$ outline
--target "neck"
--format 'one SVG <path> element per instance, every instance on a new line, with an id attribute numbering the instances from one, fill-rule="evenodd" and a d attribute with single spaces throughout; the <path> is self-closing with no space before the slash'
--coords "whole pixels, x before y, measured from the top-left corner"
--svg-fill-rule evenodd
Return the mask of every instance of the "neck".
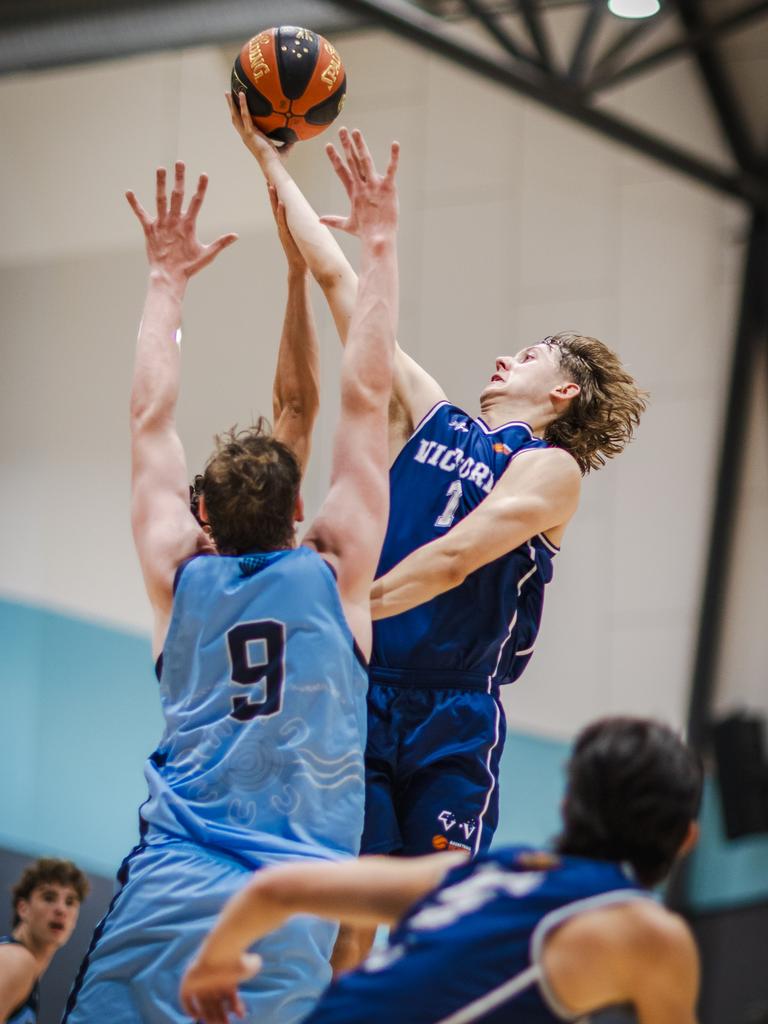
<path id="1" fill-rule="evenodd" d="M 506 400 L 501 396 L 490 395 L 481 397 L 480 404 L 481 415 L 488 426 L 494 429 L 506 423 L 517 421 L 528 424 L 535 436 L 543 437 L 548 426 L 555 418 L 549 409 L 545 409 L 534 403 Z"/>
<path id="2" fill-rule="evenodd" d="M 40 968 L 40 974 L 46 969 L 58 947 L 53 943 L 42 943 L 36 940 L 34 936 L 25 922 L 22 922 L 14 928 L 11 934 L 15 939 L 23 944 L 33 956 Z"/>

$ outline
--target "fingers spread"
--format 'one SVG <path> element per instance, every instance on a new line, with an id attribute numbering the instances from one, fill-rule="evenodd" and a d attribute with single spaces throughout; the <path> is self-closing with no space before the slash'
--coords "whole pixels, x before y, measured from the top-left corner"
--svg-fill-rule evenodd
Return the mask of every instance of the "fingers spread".
<path id="1" fill-rule="evenodd" d="M 352 133 L 352 141 L 355 154 L 359 166 L 362 170 L 364 177 L 368 180 L 372 180 L 376 172 L 371 155 L 363 137 L 359 129 L 354 129 Z"/>
<path id="2" fill-rule="evenodd" d="M 395 141 L 391 144 L 390 161 L 385 175 L 387 182 L 393 183 L 399 163 L 400 150 L 400 146 L 399 142 Z"/>
<path id="3" fill-rule="evenodd" d="M 175 165 L 175 174 L 174 187 L 171 196 L 170 211 L 171 215 L 180 216 L 182 207 L 184 194 L 185 166 L 183 162 L 177 161 Z"/>
<path id="4" fill-rule="evenodd" d="M 156 172 L 156 203 L 158 219 L 162 219 L 165 215 L 167 211 L 166 184 L 166 171 L 164 167 L 159 167 Z"/>
<path id="5" fill-rule="evenodd" d="M 187 216 L 194 222 L 198 214 L 205 196 L 208 185 L 208 175 L 204 173 L 200 175 L 197 188 L 190 202 L 187 212 Z"/>
<path id="6" fill-rule="evenodd" d="M 347 193 L 351 196 L 353 184 L 352 178 L 349 171 L 332 143 L 328 143 L 326 147 L 326 153 L 337 175 L 344 186 Z"/>
<path id="7" fill-rule="evenodd" d="M 146 211 L 138 200 L 133 191 L 129 190 L 125 194 L 127 201 L 140 222 L 144 230 L 147 231 L 151 224 L 151 220 Z"/>

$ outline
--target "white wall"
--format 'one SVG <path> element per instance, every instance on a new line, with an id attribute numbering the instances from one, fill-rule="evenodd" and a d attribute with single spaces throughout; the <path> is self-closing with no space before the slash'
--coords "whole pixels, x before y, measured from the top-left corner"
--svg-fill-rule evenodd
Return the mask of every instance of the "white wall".
<path id="1" fill-rule="evenodd" d="M 450 396 L 473 411 L 495 356 L 565 328 L 595 335 L 613 345 L 653 397 L 635 444 L 617 461 L 585 482 L 583 505 L 558 558 L 537 652 L 523 680 L 507 696 L 513 726 L 563 738 L 596 713 L 619 710 L 658 714 L 683 722 L 743 241 L 741 209 L 721 197 L 414 47 L 373 32 L 338 41 L 350 75 L 345 122 L 362 127 L 380 160 L 391 137 L 402 142 L 401 199 L 402 344 L 440 380 Z M 235 228 L 241 240 L 189 287 L 184 330 L 184 379 L 179 421 L 192 473 L 205 458 L 213 432 L 267 411 L 285 290 L 283 266 L 258 170 L 229 125 L 223 98 L 232 52 L 212 48 L 0 81 L 0 109 L 7 157 L 0 170 L 0 302 L 3 312 L 0 438 L 6 528 L 0 542 L 0 593 L 143 631 L 150 619 L 129 537 L 127 404 L 133 341 L 141 307 L 145 272 L 141 235 L 121 194 L 129 186 L 149 201 L 155 165 L 184 157 L 192 174 L 206 169 L 212 180 L 200 227 L 205 238 Z M 325 487 L 337 396 L 338 351 L 328 317 L 318 300 L 323 346 L 323 407 L 306 492 L 311 511 Z M 324 213 L 343 210 L 341 191 L 317 141 L 300 145 L 291 161 L 296 178 Z M 702 119 L 683 70 L 659 96 L 666 128 L 688 133 Z M 696 136 L 708 156 L 721 155 L 719 134 L 709 126 Z M 614 101 L 632 108 L 628 91 Z"/>

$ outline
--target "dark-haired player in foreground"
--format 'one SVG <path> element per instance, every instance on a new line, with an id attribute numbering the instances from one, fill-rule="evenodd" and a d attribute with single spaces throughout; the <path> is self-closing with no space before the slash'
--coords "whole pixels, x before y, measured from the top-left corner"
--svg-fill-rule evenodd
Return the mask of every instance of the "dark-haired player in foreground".
<path id="1" fill-rule="evenodd" d="M 596 338 L 562 332 L 524 348 L 514 356 L 500 356 L 480 398 L 481 415 L 475 418 L 448 401 L 440 385 L 398 346 L 390 412 L 390 519 L 371 599 L 375 630 L 370 672 L 364 852 L 418 854 L 445 847 L 478 853 L 488 848 L 498 821 L 498 769 L 506 731 L 499 686 L 518 679 L 531 657 L 539 628 L 544 594 L 565 529 L 578 504 L 581 476 L 619 454 L 630 440 L 645 405 L 645 397 L 616 355 Z M 232 123 L 284 203 L 291 232 L 325 294 L 342 342 L 347 339 L 357 277 L 325 225 L 335 226 L 335 218 L 318 219 L 268 140 L 254 129 L 241 95 L 238 108 L 229 100 Z M 369 946 L 373 934 L 351 936 L 343 929 L 334 963 L 339 968 L 351 966 Z M 346 190 L 350 181 L 337 153 L 328 146 L 331 161 Z M 342 144 L 349 161 L 350 141 L 342 129 Z"/>
<path id="2" fill-rule="evenodd" d="M 153 221 L 130 192 L 128 197 L 146 235 L 151 280 L 137 346 L 132 396 L 133 532 L 155 618 L 154 639 L 166 731 L 145 769 L 151 795 L 141 810 L 142 840 L 121 868 L 122 888 L 100 927 L 69 1003 L 70 1024 L 179 1024 L 187 1020 L 177 999 L 181 972 L 228 897 L 263 865 L 295 859 L 336 860 L 357 853 L 363 820 L 366 669 L 371 644 L 370 589 L 388 517 L 386 435 L 398 300 L 396 249 L 396 143 L 385 176 L 378 176 L 361 136 L 355 135 L 357 170 L 348 227 L 361 238 L 360 285 L 342 367 L 341 413 L 334 445 L 330 490 L 300 547 L 295 547 L 294 520 L 300 517 L 299 466 L 290 448 L 261 429 L 227 434 L 209 460 L 198 488 L 200 524 L 190 511 L 185 459 L 173 419 L 179 383 L 178 326 L 186 281 L 234 238 L 226 235 L 206 248 L 195 239 L 195 223 L 207 182 L 203 176 L 186 213 L 182 213 L 185 165 L 177 164 L 174 190 L 168 207 L 163 172 L 158 172 L 157 218 Z M 305 918 L 288 924 L 260 947 L 265 970 L 243 993 L 249 1020 L 291 1024 L 306 1015 L 328 979 L 335 925 Z"/>
<path id="3" fill-rule="evenodd" d="M 85 874 L 71 861 L 52 858 L 41 858 L 26 868 L 12 889 L 13 909 L 12 932 L 8 935 L 0 935 L 0 1024 L 35 1024 L 38 1018 L 39 982 L 55 953 L 67 943 L 76 925 L 80 906 L 90 887 Z"/>
<path id="4" fill-rule="evenodd" d="M 551 852 L 511 846 L 468 862 L 463 854 L 435 855 L 411 859 L 363 858 L 352 865 L 290 865 L 258 874 L 229 904 L 183 980 L 182 996 L 189 1013 L 209 1024 L 225 1024 L 239 982 L 259 966 L 245 951 L 253 941 L 279 926 L 293 914 L 308 912 L 356 924 L 393 926 L 388 945 L 330 987 L 305 1024 L 537 1024 L 574 1019 L 606 1007 L 629 1004 L 641 1024 L 694 1024 L 699 975 L 696 947 L 685 923 L 654 900 L 646 888 L 659 883 L 696 840 L 702 774 L 697 757 L 665 726 L 651 720 L 610 717 L 586 727 L 576 739 L 568 767 L 562 831 Z"/>

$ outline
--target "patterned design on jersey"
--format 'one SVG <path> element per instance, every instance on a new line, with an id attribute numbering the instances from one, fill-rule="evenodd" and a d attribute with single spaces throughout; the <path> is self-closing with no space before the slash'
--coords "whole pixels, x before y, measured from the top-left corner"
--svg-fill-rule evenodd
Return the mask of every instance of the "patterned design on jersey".
<path id="1" fill-rule="evenodd" d="M 531 657 L 539 626 L 545 585 L 552 579 L 552 560 L 558 549 L 542 536 L 538 536 L 476 571 L 460 585 L 403 614 L 375 622 L 371 672 L 373 680 L 387 682 L 378 669 L 399 672 L 406 681 L 410 673 L 432 671 L 447 679 L 451 674 L 486 680 L 489 687 L 516 680 Z M 492 430 L 480 419 L 474 419 L 457 407 L 442 401 L 427 414 L 399 454 L 390 472 L 390 518 L 377 574 L 381 576 L 417 548 L 445 534 L 485 499 L 512 460 L 524 451 L 548 447 L 547 442 L 534 436 L 526 423 L 512 422 Z"/>
<path id="2" fill-rule="evenodd" d="M 618 864 L 565 856 L 539 860 L 540 869 L 530 869 L 530 850 L 512 846 L 449 871 L 441 885 L 410 909 L 383 949 L 375 950 L 358 971 L 345 976 L 333 986 L 304 1024 L 403 1024 L 508 1024 L 512 1020 L 533 1024 L 551 1024 L 574 1016 L 550 1000 L 539 957 L 545 935 L 568 917 L 606 904 L 651 898 L 646 891 L 638 889 Z"/>
<path id="3" fill-rule="evenodd" d="M 178 579 L 171 622 L 163 654 L 160 691 L 166 725 L 160 745 L 145 767 L 151 797 L 141 811 L 143 821 L 152 829 L 246 856 L 287 855 L 325 858 L 357 853 L 363 820 L 366 671 L 356 655 L 353 637 L 346 622 L 332 571 L 312 549 L 301 548 L 246 557 L 200 556 L 187 563 Z"/>
<path id="4" fill-rule="evenodd" d="M 39 984 L 36 980 L 25 1000 L 14 1009 L 6 1019 L 7 1024 L 37 1024 L 39 1009 Z M 23 945 L 19 940 L 10 935 L 0 935 L 0 944 Z"/>

